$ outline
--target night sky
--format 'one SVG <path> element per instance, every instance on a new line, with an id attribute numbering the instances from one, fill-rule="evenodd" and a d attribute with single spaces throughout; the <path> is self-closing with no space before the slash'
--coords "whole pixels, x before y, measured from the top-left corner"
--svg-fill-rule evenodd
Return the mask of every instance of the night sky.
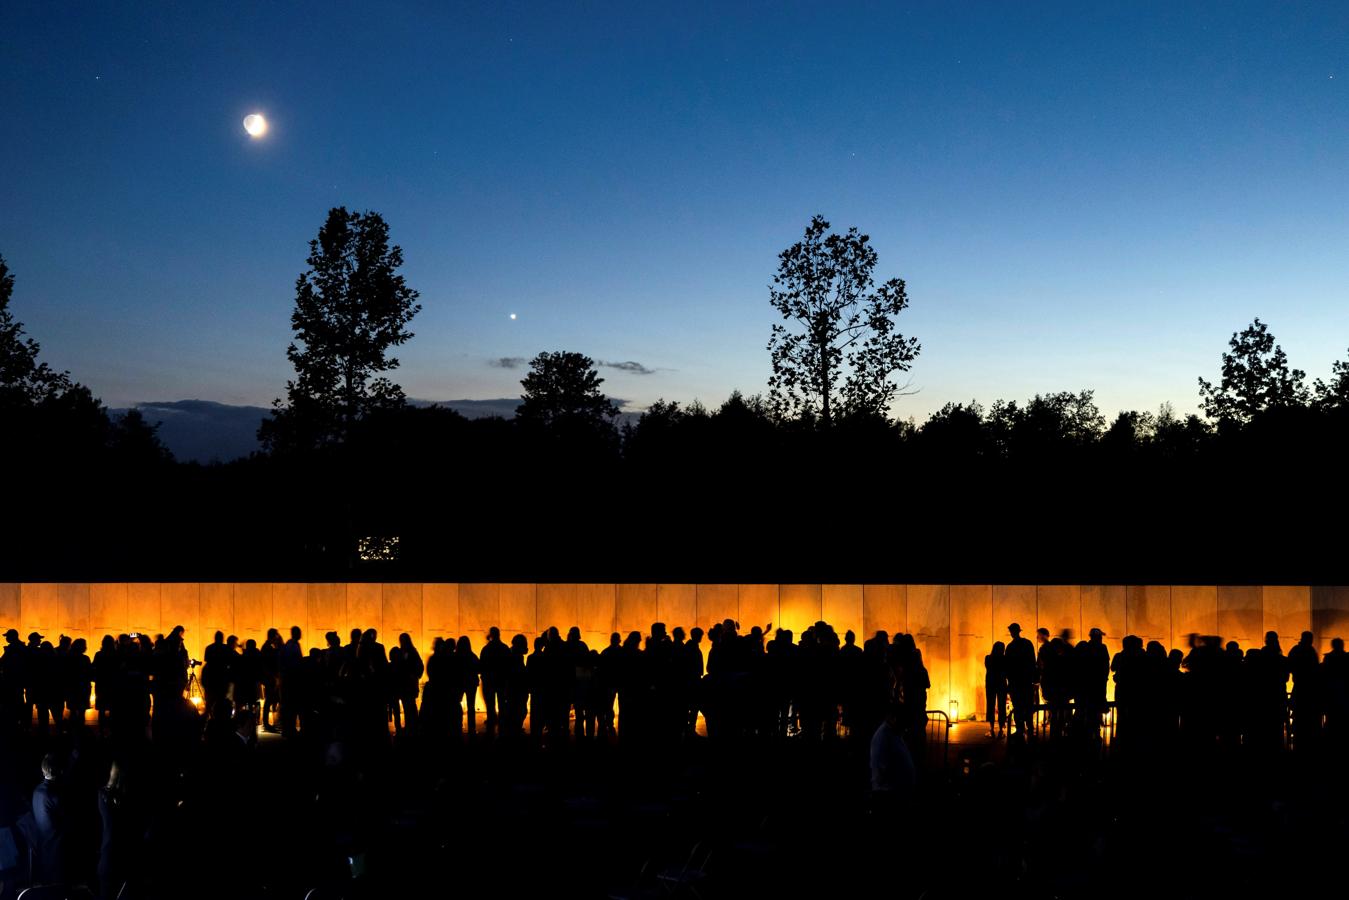
<path id="1" fill-rule="evenodd" d="M 1094 387 L 1101 408 L 1197 408 L 1196 376 L 1214 377 L 1229 335 L 1260 315 L 1297 365 L 1322 377 L 1349 346 L 1349 5 L 1332 3 L 811 3 L 362 4 L 6 2 L 0 18 L 0 248 L 17 279 L 14 309 L 53 365 L 68 369 L 112 406 L 190 398 L 263 405 L 283 393 L 294 281 L 329 206 L 381 211 L 424 305 L 396 376 L 411 398 L 444 399 L 518 396 L 521 359 L 546 349 L 573 349 L 626 368 L 605 367 L 606 389 L 637 410 L 659 397 L 719 403 L 733 389 L 764 390 L 776 253 L 799 237 L 813 212 L 870 233 L 880 255 L 878 278 L 905 277 L 912 303 L 899 322 L 924 345 L 896 414 L 922 419 L 945 402 Z M 271 133 L 251 141 L 240 123 L 252 111 L 268 117 Z"/>

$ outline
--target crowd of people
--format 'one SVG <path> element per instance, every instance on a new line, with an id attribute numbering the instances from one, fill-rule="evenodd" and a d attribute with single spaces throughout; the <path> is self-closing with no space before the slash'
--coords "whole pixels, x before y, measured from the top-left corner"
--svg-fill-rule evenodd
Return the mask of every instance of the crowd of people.
<path id="1" fill-rule="evenodd" d="M 25 641 L 11 628 L 0 664 L 0 702 L 8 718 L 25 728 L 68 730 L 83 723 L 88 709 L 97 709 L 97 731 L 116 737 L 169 728 L 195 705 L 211 719 L 250 716 L 255 726 L 284 735 L 379 735 L 413 733 L 435 737 L 477 733 L 479 697 L 487 733 L 548 739 L 620 736 L 629 741 L 693 735 L 701 713 L 709 736 L 774 735 L 826 740 L 850 733 L 872 734 L 892 704 L 903 704 L 916 733 L 922 731 L 930 683 L 922 655 L 911 635 L 879 632 L 860 647 L 852 630 L 841 637 L 824 621 L 800 633 L 755 626 L 744 633 L 729 619 L 705 631 L 653 623 L 649 635 L 612 633 L 606 648 L 589 648 L 575 626 L 564 637 L 555 626 L 531 640 L 518 633 L 507 644 L 494 626 L 477 652 L 466 635 L 452 641 L 437 637 L 425 661 L 406 632 L 387 651 L 375 630 L 353 629 L 346 644 L 335 631 L 324 635 L 324 646 L 303 649 L 301 629 L 292 627 L 288 639 L 272 628 L 261 645 L 216 632 L 200 662 L 189 657 L 182 626 L 154 638 L 144 634 L 106 635 L 91 661 L 84 640 L 61 637 L 55 647 L 36 631 Z"/>
<path id="2" fill-rule="evenodd" d="M 1068 634 L 1051 638 L 1048 629 L 1038 628 L 1036 648 L 1014 622 L 1009 628 L 1010 641 L 996 642 L 985 659 L 986 716 L 991 734 L 1036 737 L 1035 711 L 1044 710 L 1043 722 L 1050 738 L 1082 733 L 1099 737 L 1109 681 L 1114 683 L 1117 740 L 1153 745 L 1179 738 L 1198 744 L 1275 748 L 1287 742 L 1307 750 L 1325 738 L 1339 745 L 1349 739 L 1349 660 L 1342 638 L 1334 638 L 1324 659 L 1316 648 L 1313 632 L 1305 631 L 1285 655 L 1276 631 L 1266 633 L 1263 646 L 1243 650 L 1238 643 L 1209 635 L 1190 635 L 1187 650 L 1166 648 L 1159 642 L 1126 635 L 1120 650 L 1111 656 L 1098 629 L 1091 629 L 1089 640 L 1073 644 Z"/>
<path id="3" fill-rule="evenodd" d="M 878 632 L 859 646 L 855 634 L 819 621 L 800 634 L 726 621 L 706 631 L 653 624 L 649 633 L 612 634 L 604 649 L 588 647 L 577 628 L 505 639 L 495 627 L 476 652 L 468 637 L 436 640 L 424 661 L 408 633 L 386 650 L 374 629 L 325 634 L 322 646 L 304 650 L 301 629 L 270 630 L 260 645 L 216 632 L 201 661 L 190 658 L 181 626 L 164 635 L 106 635 L 91 659 L 84 641 L 7 631 L 0 663 L 0 714 L 7 735 L 25 735 L 43 749 L 37 783 L 0 807 L 0 831 L 30 850 L 33 881 L 100 883 L 105 896 L 117 896 L 144 824 L 127 796 L 124 762 L 155 746 L 160 759 L 197 758 L 212 791 L 227 792 L 245 784 L 242 768 L 261 731 L 279 732 L 290 743 L 369 761 L 399 737 L 430 748 L 463 746 L 465 735 L 479 735 L 478 698 L 486 734 L 504 743 L 545 748 L 595 742 L 646 747 L 678 745 L 696 734 L 701 715 L 709 740 L 730 744 L 791 739 L 804 745 L 845 744 L 870 763 L 872 793 L 893 802 L 909 795 L 924 766 L 930 679 L 913 635 Z M 1013 622 L 985 659 L 988 728 L 1019 743 L 1046 738 L 1100 742 L 1104 717 L 1112 705 L 1117 713 L 1115 740 L 1146 746 L 1181 740 L 1200 745 L 1275 747 L 1291 733 L 1296 748 L 1344 740 L 1349 714 L 1349 660 L 1338 637 L 1322 659 L 1309 632 L 1285 656 L 1275 633 L 1250 651 L 1212 637 L 1193 636 L 1187 652 L 1129 636 L 1112 656 L 1098 628 L 1080 643 L 1040 628 L 1035 646 Z M 74 837 L 76 783 L 84 785 L 86 822 L 82 840 Z M 23 862 L 0 841 L 0 885 Z M 100 773 L 91 773 L 90 740 L 102 748 Z"/>
<path id="4" fill-rule="evenodd" d="M 105 635 L 91 660 L 85 640 L 61 636 L 55 646 L 35 631 L 25 642 L 10 628 L 0 662 L 0 708 L 23 728 L 69 730 L 95 708 L 98 732 L 139 734 L 196 706 L 210 717 L 248 715 L 264 730 L 293 736 L 301 732 L 412 732 L 437 736 L 477 732 L 479 697 L 488 734 L 578 737 L 672 738 L 694 733 L 700 711 L 710 736 L 755 734 L 824 739 L 857 732 L 869 736 L 898 702 L 916 739 L 924 727 L 930 683 L 921 652 L 911 635 L 878 632 L 859 647 L 851 630 L 840 638 L 828 623 L 818 622 L 799 634 L 754 626 L 744 633 L 729 619 L 705 631 L 653 624 L 648 635 L 613 633 L 604 649 L 588 647 L 575 626 L 564 636 L 554 627 L 531 639 L 518 633 L 507 644 L 494 626 L 477 653 L 468 638 L 436 639 L 425 661 L 407 632 L 387 651 L 374 629 L 352 629 L 346 644 L 335 631 L 324 635 L 324 646 L 303 650 L 301 629 L 270 629 L 261 645 L 216 632 L 202 663 L 189 658 L 181 625 L 165 635 Z M 1188 652 L 1128 635 L 1113 657 L 1096 627 L 1079 643 L 1038 628 L 1034 645 L 1014 622 L 985 658 L 986 719 L 993 734 L 1035 737 L 1035 710 L 1044 710 L 1049 737 L 1084 728 L 1096 735 L 1113 679 L 1120 736 L 1153 737 L 1175 731 L 1246 743 L 1277 740 L 1289 718 L 1304 740 L 1343 731 L 1349 710 L 1349 665 L 1339 638 L 1322 660 L 1308 631 L 1285 656 L 1275 632 L 1250 651 L 1212 636 L 1192 635 Z M 200 665 L 199 691 L 188 688 Z"/>

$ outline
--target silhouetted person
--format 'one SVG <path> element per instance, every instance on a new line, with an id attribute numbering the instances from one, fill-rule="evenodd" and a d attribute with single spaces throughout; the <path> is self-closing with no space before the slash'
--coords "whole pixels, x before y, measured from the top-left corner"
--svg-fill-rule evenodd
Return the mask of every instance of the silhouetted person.
<path id="1" fill-rule="evenodd" d="M 595 682 L 595 676 L 598 665 L 598 653 L 589 649 L 584 643 L 578 641 L 579 646 L 573 647 L 569 655 L 573 665 L 574 672 L 573 703 L 575 711 L 575 734 L 577 738 L 592 738 L 597 734 L 598 704 L 598 688 Z"/>
<path id="2" fill-rule="evenodd" d="M 1036 676 L 1035 681 L 1037 686 L 1038 702 L 1048 705 L 1050 701 L 1044 695 L 1044 672 L 1050 649 L 1050 633 L 1047 627 L 1038 627 L 1036 631 L 1035 638 L 1036 660 Z"/>
<path id="3" fill-rule="evenodd" d="M 1178 648 L 1173 648 L 1165 655 L 1164 679 L 1160 689 L 1160 694 L 1163 704 L 1161 708 L 1165 710 L 1165 717 L 1162 723 L 1162 733 L 1167 740 L 1173 740 L 1178 731 L 1184 691 L 1184 677 L 1181 669 L 1184 657 L 1183 652 Z"/>
<path id="4" fill-rule="evenodd" d="M 347 662 L 347 657 L 339 636 L 334 630 L 325 633 L 325 647 L 323 652 L 322 673 L 322 680 L 325 691 L 333 695 L 337 694 L 343 670 Z"/>
<path id="5" fill-rule="evenodd" d="M 306 694 L 302 669 L 304 653 L 301 643 L 302 631 L 297 625 L 290 628 L 290 636 L 279 652 L 278 668 L 281 699 L 281 731 L 284 737 L 294 737 L 306 698 Z"/>
<path id="6" fill-rule="evenodd" d="M 283 643 L 279 631 L 275 628 L 269 628 L 260 650 L 261 656 L 263 704 L 261 716 L 261 728 L 268 733 L 279 730 L 272 724 L 273 716 L 280 714 L 281 703 L 280 698 L 280 659 Z"/>
<path id="7" fill-rule="evenodd" d="M 89 709 L 93 674 L 92 662 L 86 654 L 88 644 L 83 637 L 73 640 L 66 662 L 65 705 L 69 712 L 69 723 L 72 730 L 83 724 L 85 711 Z"/>
<path id="8" fill-rule="evenodd" d="M 548 709 L 550 694 L 552 688 L 545 651 L 547 640 L 546 635 L 539 635 L 534 639 L 531 652 L 526 659 L 526 680 L 530 697 L 528 717 L 530 722 L 530 735 L 536 744 L 541 742 L 550 717 Z"/>
<path id="9" fill-rule="evenodd" d="M 485 728 L 490 733 L 499 729 L 499 719 L 505 704 L 505 676 L 510 663 L 510 649 L 501 641 L 500 631 L 497 626 L 491 626 L 488 632 L 487 639 L 480 654 L 482 696 L 485 712 Z"/>
<path id="10" fill-rule="evenodd" d="M 358 653 L 363 634 L 361 628 L 353 628 L 350 632 L 350 642 L 343 646 L 344 664 L 349 669 L 354 669 L 357 663 Z"/>
<path id="11" fill-rule="evenodd" d="M 99 651 L 96 652 L 92 662 L 94 682 L 95 704 L 97 708 L 98 722 L 100 734 L 106 729 L 109 715 L 114 703 L 115 694 L 118 690 L 119 664 L 115 639 L 110 635 L 105 635 L 102 639 Z"/>
<path id="12" fill-rule="evenodd" d="M 25 663 L 23 667 L 24 710 L 23 717 L 25 729 L 31 726 L 33 718 L 42 700 L 40 695 L 45 688 L 43 682 L 45 678 L 44 669 L 46 665 L 43 658 L 42 648 L 44 636 L 37 632 L 31 632 L 28 637 L 24 655 Z"/>
<path id="13" fill-rule="evenodd" d="M 260 697 L 263 674 L 262 656 L 255 640 L 248 639 L 236 665 L 235 688 L 235 707 L 252 711 L 257 705 Z"/>
<path id="14" fill-rule="evenodd" d="M 328 717 L 333 715 L 335 704 L 331 701 L 334 690 L 325 680 L 327 665 L 325 651 L 312 646 L 301 662 L 299 678 L 300 698 L 299 705 L 299 727 L 302 732 L 308 731 L 311 737 L 319 737 L 319 725 Z"/>
<path id="15" fill-rule="evenodd" d="M 1259 748 L 1267 751 L 1275 749 L 1282 744 L 1288 708 L 1287 683 L 1289 675 L 1287 659 L 1282 652 L 1277 632 L 1269 631 L 1266 635 L 1264 645 L 1255 653 L 1247 655 L 1251 665 L 1252 687 L 1252 719 L 1251 734 L 1254 744 Z"/>
<path id="16" fill-rule="evenodd" d="M 33 791 L 31 808 L 35 827 L 34 877 L 35 883 L 65 883 L 74 870 L 69 855 L 71 838 L 70 829 L 71 810 L 67 808 L 58 762 L 54 754 L 48 753 L 43 758 L 41 764 L 42 780 Z"/>
<path id="17" fill-rule="evenodd" d="M 1349 744 L 1349 656 L 1346 652 L 1342 638 L 1336 637 L 1331 640 L 1331 649 L 1326 653 L 1322 663 L 1322 686 L 1325 715 L 1325 734 L 1333 751 L 1340 752 Z"/>
<path id="18" fill-rule="evenodd" d="M 641 648 L 641 633 L 632 630 L 623 642 L 618 689 L 618 733 L 621 741 L 628 742 L 644 737 L 645 719 L 647 708 L 647 687 Z"/>
<path id="19" fill-rule="evenodd" d="M 523 634 L 515 634 L 511 641 L 510 648 L 511 652 L 506 673 L 506 731 L 514 737 L 523 734 L 523 725 L 528 712 L 529 687 L 526 666 L 526 660 L 529 650 L 528 638 Z M 610 710 L 612 723 L 612 704 Z"/>
<path id="20" fill-rule="evenodd" d="M 458 707 L 458 672 L 453 650 L 449 642 L 437 636 L 432 642 L 432 651 L 426 661 L 427 684 L 424 690 L 420 714 L 421 730 L 438 741 L 449 733 L 450 705 Z"/>
<path id="21" fill-rule="evenodd" d="M 393 650 L 390 659 L 391 676 L 394 681 L 395 702 L 394 706 L 395 728 L 399 732 L 405 727 L 410 730 L 415 729 L 417 717 L 417 699 L 420 683 L 424 668 L 421 658 L 409 634 L 405 632 L 400 635 L 399 640 L 397 666 L 393 661 Z M 399 715 L 400 709 L 402 713 L 402 723 Z"/>
<path id="22" fill-rule="evenodd" d="M 851 737 L 853 732 L 864 720 L 862 713 L 865 692 L 864 681 L 864 661 L 862 648 L 856 646 L 856 633 L 850 629 L 845 631 L 843 646 L 839 648 L 837 656 L 838 694 L 840 702 L 842 722 Z"/>
<path id="23" fill-rule="evenodd" d="M 0 659 L 0 666 L 3 670 L 3 677 L 0 681 L 0 690 L 4 690 L 0 700 L 0 710 L 8 714 L 22 729 L 27 730 L 31 724 L 31 709 L 25 701 L 25 689 L 28 679 L 28 650 L 16 629 L 10 628 L 5 634 L 5 645 L 3 655 Z"/>
<path id="24" fill-rule="evenodd" d="M 71 680 L 70 663 L 72 640 L 69 636 L 61 634 L 54 649 L 55 660 L 52 676 L 54 680 L 49 686 L 50 704 L 58 732 L 64 730 L 66 725 L 66 718 L 65 714 L 69 695 L 69 685 Z"/>
<path id="25" fill-rule="evenodd" d="M 1035 650 L 1030 641 L 1021 636 L 1021 627 L 1017 622 L 1007 626 L 1011 639 L 1007 646 L 1005 657 L 1008 690 L 1012 705 L 1012 723 L 1016 734 L 1024 738 L 1032 737 L 1037 666 Z"/>
<path id="26" fill-rule="evenodd" d="M 55 713 L 59 725 L 62 701 L 61 697 L 59 663 L 54 647 L 49 641 L 41 640 L 30 654 L 29 676 L 31 685 L 29 694 L 36 709 L 38 733 L 43 735 L 47 733 L 51 716 Z M 32 639 L 34 635 L 30 635 L 30 648 L 33 647 Z"/>
<path id="27" fill-rule="evenodd" d="M 1000 736 L 1005 733 L 1007 726 L 1007 709 L 1008 693 L 1004 642 L 997 641 L 992 645 L 991 652 L 984 657 L 986 705 L 986 717 L 989 724 L 990 736 Z"/>
<path id="28" fill-rule="evenodd" d="M 221 631 L 215 631 L 211 644 L 204 651 L 201 683 L 204 696 L 204 705 L 207 710 L 214 709 L 219 700 L 225 697 L 228 691 L 229 679 L 229 662 L 226 656 L 228 652 L 225 642 L 225 634 Z"/>
<path id="29" fill-rule="evenodd" d="M 568 714 L 574 711 L 575 737 L 585 736 L 585 725 L 587 718 L 585 705 L 589 691 L 592 674 L 588 658 L 589 649 L 582 639 L 579 628 L 572 626 L 568 631 L 557 670 L 565 686 L 562 690 L 562 701 L 558 709 L 559 730 L 565 731 Z"/>
<path id="30" fill-rule="evenodd" d="M 800 711 L 793 706 L 799 698 L 800 662 L 798 658 L 801 649 L 793 642 L 793 631 L 780 627 L 766 647 L 764 672 L 767 682 L 765 690 L 773 736 L 781 738 L 798 729 L 795 720 Z"/>
<path id="31" fill-rule="evenodd" d="M 144 837 L 144 823 L 136 806 L 128 794 L 122 770 L 117 762 L 112 762 L 106 784 L 98 792 L 98 810 L 101 823 L 101 836 L 97 868 L 100 896 L 104 900 L 113 900 L 118 897 L 123 886 L 137 869 L 136 863 Z"/>
<path id="32" fill-rule="evenodd" d="M 1240 745 L 1246 709 L 1244 690 L 1246 677 L 1243 653 L 1237 641 L 1230 641 L 1225 645 L 1221 660 L 1221 667 L 1219 708 L 1216 712 L 1219 719 L 1219 737 L 1225 747 L 1235 749 Z"/>
<path id="33" fill-rule="evenodd" d="M 893 704 L 870 740 L 870 766 L 872 797 L 879 811 L 886 813 L 898 810 L 912 798 L 916 787 L 917 771 L 912 754 L 905 740 L 906 711 L 898 704 Z"/>
<path id="34" fill-rule="evenodd" d="M 862 713 L 865 723 L 858 725 L 861 733 L 873 732 L 885 715 L 887 707 L 895 693 L 893 681 L 894 675 L 886 660 L 889 649 L 889 634 L 884 631 L 879 631 L 863 644 L 863 660 L 864 676 L 863 680 Z"/>
<path id="35" fill-rule="evenodd" d="M 1048 709 L 1050 737 L 1057 739 L 1065 733 L 1073 683 L 1071 664 L 1070 648 L 1063 638 L 1057 637 L 1042 645 L 1038 664 L 1042 700 Z"/>
<path id="36" fill-rule="evenodd" d="M 1145 701 L 1145 674 L 1146 658 L 1142 638 L 1128 634 L 1123 640 L 1121 650 L 1112 658 L 1111 667 L 1115 684 L 1115 696 L 1117 712 L 1117 734 L 1122 739 L 1129 737 L 1141 738 L 1147 727 L 1143 721 L 1144 715 L 1141 704 Z"/>
<path id="37" fill-rule="evenodd" d="M 377 629 L 370 628 L 363 632 L 361 640 L 361 651 L 369 660 L 371 670 L 377 678 L 382 678 L 386 671 L 388 660 L 386 649 L 383 644 L 378 641 Z"/>
<path id="38" fill-rule="evenodd" d="M 468 636 L 461 636 L 457 639 L 454 658 L 457 670 L 458 684 L 458 696 L 455 701 L 462 700 L 462 706 L 459 712 L 459 722 L 458 729 L 462 732 L 466 720 L 468 735 L 476 734 L 476 703 L 479 680 L 480 663 L 477 655 L 472 650 Z"/>
<path id="39" fill-rule="evenodd" d="M 1080 641 L 1071 648 L 1072 662 L 1073 694 L 1077 714 L 1076 727 L 1083 736 L 1094 739 L 1099 737 L 1102 714 L 1106 711 L 1107 686 L 1110 675 L 1111 659 L 1108 649 L 1103 641 L 1104 634 L 1101 629 L 1094 627 L 1089 630 L 1088 641 Z"/>
<path id="40" fill-rule="evenodd" d="M 928 692 L 931 686 L 929 674 L 912 634 L 904 633 L 898 637 L 894 646 L 898 651 L 899 668 L 905 712 L 910 718 L 908 735 L 911 747 L 921 759 L 925 745 L 927 717 L 926 713 Z"/>
<path id="41" fill-rule="evenodd" d="M 623 673 L 623 654 L 620 634 L 614 631 L 610 636 L 608 645 L 600 654 L 596 676 L 599 688 L 598 715 L 598 725 L 600 734 L 604 736 L 614 735 L 614 703 L 619 691 Z"/>
<path id="42" fill-rule="evenodd" d="M 545 710 L 550 736 L 556 745 L 565 745 L 568 732 L 568 714 L 572 703 L 575 679 L 569 652 L 556 626 L 550 626 L 547 631 L 544 651 L 546 690 Z"/>
<path id="43" fill-rule="evenodd" d="M 704 673 L 704 655 L 702 647 L 704 632 L 700 627 L 695 627 L 690 630 L 688 639 L 680 659 L 677 663 L 686 685 L 685 693 L 687 698 L 685 733 L 689 735 L 695 735 L 699 711 L 698 706 L 700 686 Z"/>
<path id="44" fill-rule="evenodd" d="M 1181 680 L 1179 700 L 1181 709 L 1180 718 L 1182 737 L 1190 747 L 1201 750 L 1210 748 L 1218 736 L 1219 726 L 1216 717 L 1222 704 L 1221 677 L 1224 671 L 1223 651 L 1220 646 L 1220 639 L 1215 636 L 1192 634 L 1188 637 L 1190 651 L 1183 661 L 1184 676 Z"/>
<path id="45" fill-rule="evenodd" d="M 1290 701 L 1291 706 L 1294 746 L 1299 750 L 1312 748 L 1320 734 L 1322 713 L 1321 666 L 1320 656 L 1314 645 L 1314 634 L 1310 631 L 1303 631 L 1298 644 L 1291 648 L 1287 656 L 1287 663 L 1293 684 Z"/>

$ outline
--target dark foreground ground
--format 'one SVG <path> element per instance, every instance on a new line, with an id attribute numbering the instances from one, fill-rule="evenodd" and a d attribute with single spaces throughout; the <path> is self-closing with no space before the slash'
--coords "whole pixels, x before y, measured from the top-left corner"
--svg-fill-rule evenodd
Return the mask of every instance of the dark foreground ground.
<path id="1" fill-rule="evenodd" d="M 175 762 L 150 749 L 128 777 L 127 792 L 154 813 L 135 857 L 136 876 L 124 897 L 307 897 L 362 897 L 849 896 L 878 890 L 888 897 L 1199 897 L 1326 889 L 1342 879 L 1348 836 L 1343 755 L 1325 749 L 1271 754 L 1115 747 L 1105 754 L 1042 741 L 1026 745 L 968 739 L 974 725 L 945 754 L 929 753 L 915 798 L 891 810 L 870 798 L 864 744 L 846 739 L 812 744 L 794 738 L 722 744 L 700 737 L 660 747 L 572 741 L 552 748 L 484 738 L 436 745 L 400 740 L 356 760 L 351 748 L 312 746 L 267 735 L 254 747 L 225 758 L 197 758 L 184 776 Z M 43 741 L 21 734 L 4 745 L 6 809 L 11 812 L 36 781 Z M 106 769 L 108 746 L 92 736 L 79 743 L 70 778 L 96 781 Z"/>

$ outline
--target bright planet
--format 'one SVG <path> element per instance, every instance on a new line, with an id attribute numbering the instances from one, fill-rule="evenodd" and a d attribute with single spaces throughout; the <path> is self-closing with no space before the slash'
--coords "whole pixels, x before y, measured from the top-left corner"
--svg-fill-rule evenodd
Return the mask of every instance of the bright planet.
<path id="1" fill-rule="evenodd" d="M 268 124 L 265 118 L 261 114 L 256 113 L 246 116 L 243 120 L 243 126 L 246 132 L 252 137 L 256 139 L 262 137 L 266 132 L 268 128 Z"/>

